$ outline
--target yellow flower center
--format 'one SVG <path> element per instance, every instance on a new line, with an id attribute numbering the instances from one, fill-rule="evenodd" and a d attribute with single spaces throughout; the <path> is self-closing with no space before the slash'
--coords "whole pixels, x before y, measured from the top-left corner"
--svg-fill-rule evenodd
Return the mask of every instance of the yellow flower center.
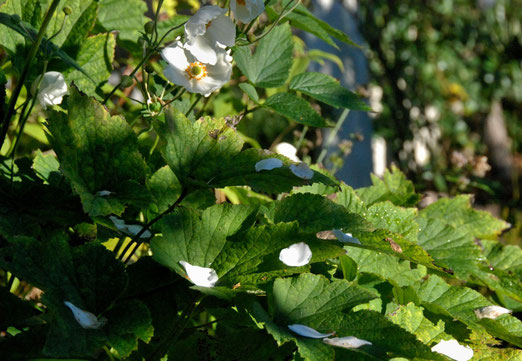
<path id="1" fill-rule="evenodd" d="M 199 62 L 192 62 L 185 70 L 190 79 L 195 79 L 199 81 L 207 76 L 207 71 L 206 67 L 203 63 Z"/>
<path id="2" fill-rule="evenodd" d="M 206 25 L 206 29 L 207 31 L 210 26 L 211 26 L 212 22 L 213 21 L 209 21 Z"/>

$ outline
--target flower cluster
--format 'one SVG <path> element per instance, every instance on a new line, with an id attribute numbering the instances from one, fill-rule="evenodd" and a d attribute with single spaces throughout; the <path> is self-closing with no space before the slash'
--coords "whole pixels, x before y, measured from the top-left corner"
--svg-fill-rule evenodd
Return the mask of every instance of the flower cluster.
<path id="1" fill-rule="evenodd" d="M 185 23 L 185 42 L 177 40 L 164 49 L 161 54 L 163 59 L 167 62 L 167 66 L 164 70 L 164 75 L 170 82 L 184 87 L 187 91 L 208 96 L 229 81 L 232 73 L 232 59 L 229 48 L 235 44 L 236 32 L 236 27 L 233 21 L 225 15 L 226 10 L 216 6 L 204 6 Z M 255 18 L 264 11 L 264 3 L 259 0 L 234 0 L 231 5 L 237 19 L 242 22 L 248 22 Z"/>

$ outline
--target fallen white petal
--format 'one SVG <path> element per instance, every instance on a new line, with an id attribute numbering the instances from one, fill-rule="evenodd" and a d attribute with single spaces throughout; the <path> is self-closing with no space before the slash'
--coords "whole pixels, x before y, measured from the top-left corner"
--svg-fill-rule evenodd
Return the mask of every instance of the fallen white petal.
<path id="1" fill-rule="evenodd" d="M 300 160 L 297 156 L 297 150 L 292 144 L 285 142 L 280 142 L 282 143 L 278 143 L 274 148 L 274 151 L 279 154 L 283 155 L 295 162 L 300 162 Z"/>
<path id="2" fill-rule="evenodd" d="M 135 236 L 143 229 L 143 226 L 139 225 L 127 225 L 126 227 L 128 235 L 129 234 Z M 150 231 L 146 230 L 140 235 L 140 238 L 150 238 L 152 235 Z"/>
<path id="3" fill-rule="evenodd" d="M 293 244 L 287 248 L 281 249 L 279 256 L 280 261 L 287 265 L 296 267 L 303 266 L 309 263 L 312 257 L 312 253 L 311 250 L 307 244 L 303 242 Z"/>
<path id="4" fill-rule="evenodd" d="M 310 327 L 304 325 L 298 324 L 294 324 L 292 325 L 288 325 L 288 328 L 292 331 L 302 336 L 310 338 L 317 338 L 315 339 L 324 338 L 330 336 L 334 334 L 334 332 L 326 334 L 321 333 L 314 329 Z"/>
<path id="5" fill-rule="evenodd" d="M 217 273 L 214 269 L 197 266 L 192 265 L 187 262 L 183 261 L 178 261 L 184 268 L 187 274 L 187 275 L 191 282 L 198 286 L 207 287 L 214 287 L 218 279 Z"/>
<path id="6" fill-rule="evenodd" d="M 113 193 L 113 192 L 106 190 L 100 190 L 102 191 L 98 191 L 95 195 L 102 197 L 108 196 Z"/>
<path id="7" fill-rule="evenodd" d="M 503 307 L 495 305 L 491 305 L 493 306 L 488 306 L 480 308 L 475 309 L 474 312 L 478 319 L 487 318 L 491 319 L 495 319 L 504 314 L 508 314 L 513 312 L 512 311 Z"/>
<path id="8" fill-rule="evenodd" d="M 470 360 L 473 356 L 473 350 L 469 347 L 460 345 L 456 340 L 452 340 L 446 341 L 443 340 L 436 345 L 431 348 L 432 351 L 442 354 L 451 358 L 457 361 L 466 361 Z"/>
<path id="9" fill-rule="evenodd" d="M 109 218 L 113 223 L 116 228 L 121 231 L 125 231 L 127 228 L 126 224 L 125 224 L 124 220 L 118 218 L 114 216 L 109 216 Z"/>
<path id="10" fill-rule="evenodd" d="M 290 165 L 290 169 L 294 175 L 298 177 L 307 180 L 313 179 L 314 173 L 309 167 L 306 163 L 302 162 L 304 163 L 300 163 L 297 165 L 294 164 Z"/>
<path id="11" fill-rule="evenodd" d="M 72 312 L 76 320 L 82 328 L 89 329 L 97 329 L 101 327 L 106 323 L 106 319 L 99 319 L 92 313 L 81 309 L 77 307 L 69 301 L 64 301 L 64 303 Z"/>
<path id="12" fill-rule="evenodd" d="M 323 342 L 330 345 L 349 349 L 356 348 L 358 348 L 364 345 L 372 345 L 372 343 L 368 341 L 360 339 L 356 337 L 351 336 L 347 336 L 347 337 L 338 338 L 338 337 L 331 338 L 327 338 L 323 339 Z"/>
<path id="13" fill-rule="evenodd" d="M 338 229 L 334 229 L 333 232 L 334 234 L 340 242 L 352 243 L 357 244 L 361 244 L 359 240 L 357 238 L 353 237 L 351 233 L 345 233 L 341 231 L 343 230 Z"/>
<path id="14" fill-rule="evenodd" d="M 275 158 L 268 158 L 257 162 L 255 165 L 256 172 L 258 172 L 262 170 L 272 170 L 277 168 L 281 168 L 283 166 L 283 162 L 279 159 Z"/>

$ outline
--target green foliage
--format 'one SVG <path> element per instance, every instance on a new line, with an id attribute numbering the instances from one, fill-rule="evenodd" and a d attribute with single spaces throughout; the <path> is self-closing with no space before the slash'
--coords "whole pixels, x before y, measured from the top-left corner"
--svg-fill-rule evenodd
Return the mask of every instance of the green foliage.
<path id="1" fill-rule="evenodd" d="M 124 211 L 126 203 L 133 203 L 133 198 L 139 197 L 140 185 L 144 180 L 148 168 L 137 148 L 137 140 L 133 131 L 120 116 L 111 117 L 105 109 L 98 103 L 72 89 L 69 101 L 69 110 L 68 114 L 56 111 L 51 114 L 48 121 L 49 139 L 54 148 L 60 162 L 62 171 L 71 183 L 75 191 L 81 198 L 84 210 L 92 216 L 105 215 L 112 213 L 120 214 Z M 114 196 L 103 197 L 96 193 L 105 190 L 114 192 Z"/>
<path id="2" fill-rule="evenodd" d="M 277 87 L 283 85 L 287 78 L 292 62 L 292 54 L 293 46 L 291 28 L 287 25 L 277 27 L 259 42 L 259 43 L 253 56 L 247 46 L 235 48 L 234 58 L 239 68 L 247 77 L 254 84 L 261 87 Z"/>
<path id="3" fill-rule="evenodd" d="M 476 359 L 513 360 L 521 357 L 522 322 L 508 313 L 495 318 L 478 318 L 477 308 L 497 304 L 516 312 L 522 310 L 522 250 L 497 240 L 509 224 L 473 207 L 469 195 L 441 199 L 418 210 L 419 197 L 411 181 L 394 166 L 382 179 L 373 176 L 373 186 L 354 190 L 317 165 L 300 164 L 264 148 L 289 139 L 296 126 L 302 127 L 299 156 L 309 163 L 307 128 L 331 125 L 326 106 L 368 111 L 366 104 L 328 75 L 305 72 L 306 64 L 333 56 L 307 50 L 291 29 L 302 29 L 333 45 L 337 40 L 351 44 L 349 37 L 313 16 L 303 5 L 288 1 L 267 3 L 267 15 L 246 24 L 236 22 L 237 40 L 232 48 L 231 81 L 204 99 L 165 79 L 159 53 L 166 42 L 183 35 L 188 16 L 155 14 L 152 21 L 145 17 L 146 2 L 116 0 L 60 2 L 45 31 L 46 36 L 32 58 L 25 59 L 40 29 L 51 1 L 9 0 L 0 7 L 0 43 L 6 54 L 0 58 L 0 107 L 9 101 L 15 109 L 1 121 L 9 140 L 0 147 L 7 157 L 0 158 L 0 308 L 10 310 L 0 314 L 0 355 L 13 359 L 159 360 L 164 359 L 227 360 L 447 360 L 430 349 L 441 340 L 453 339 L 473 349 Z M 30 90 L 32 81 L 45 70 L 64 73 L 69 94 L 48 104 Z M 288 328 L 295 323 L 326 333 L 336 332 L 327 340 L 308 338 Z M 105 85 L 114 63 L 126 67 L 124 87 Z M 351 337 L 366 341 L 361 347 L 332 346 L 332 337 Z M 265 139 L 248 131 L 256 121 L 274 135 Z M 214 81 L 210 63 L 199 79 L 190 79 L 193 83 Z M 187 4 L 168 1 L 163 6 L 188 14 Z M 34 135 L 43 121 L 49 143 Z M 143 104 L 127 101 L 130 93 L 141 92 Z M 296 247 L 307 251 L 289 261 Z M 269 159 L 274 169 L 259 169 Z M 116 52 L 116 43 L 130 52 Z"/>

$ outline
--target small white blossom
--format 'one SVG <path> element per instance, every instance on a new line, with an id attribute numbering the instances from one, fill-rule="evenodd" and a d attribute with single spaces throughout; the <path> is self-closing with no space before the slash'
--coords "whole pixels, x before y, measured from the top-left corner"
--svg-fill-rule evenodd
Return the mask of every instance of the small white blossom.
<path id="1" fill-rule="evenodd" d="M 217 63 L 219 50 L 233 46 L 235 42 L 236 30 L 235 26 L 231 19 L 225 16 L 226 10 L 215 6 L 205 6 L 196 12 L 187 22 L 185 26 L 186 49 L 189 50 L 198 61 L 207 64 L 213 65 Z"/>
<path id="2" fill-rule="evenodd" d="M 118 218 L 114 216 L 110 216 L 109 218 L 117 229 L 122 232 L 132 236 L 136 236 L 143 228 L 143 226 L 139 225 L 127 225 L 124 220 Z M 140 235 L 140 238 L 150 238 L 152 235 L 150 231 L 146 230 Z"/>
<path id="3" fill-rule="evenodd" d="M 221 48 L 217 53 L 217 60 L 212 64 L 199 61 L 192 52 L 188 50 L 187 45 L 178 41 L 165 48 L 161 53 L 163 58 L 168 64 L 164 71 L 165 77 L 172 83 L 185 87 L 189 92 L 201 94 L 208 97 L 213 91 L 220 89 L 223 85 L 229 81 L 232 73 L 232 58 L 230 55 L 230 50 L 226 51 Z"/>
<path id="4" fill-rule="evenodd" d="M 493 306 L 488 306 L 480 308 L 475 309 L 474 312 L 478 319 L 487 318 L 491 319 L 495 319 L 504 314 L 508 314 L 513 312 L 512 311 L 503 307 L 495 305 L 491 305 Z"/>
<path id="5" fill-rule="evenodd" d="M 372 345 L 372 343 L 368 341 L 360 339 L 356 337 L 351 336 L 347 336 L 347 337 L 338 338 L 338 337 L 331 338 L 327 338 L 323 339 L 323 342 L 330 345 L 349 349 L 358 348 L 365 345 Z"/>
<path id="6" fill-rule="evenodd" d="M 76 320 L 82 328 L 87 329 L 97 329 L 105 325 L 107 320 L 104 318 L 99 319 L 92 313 L 81 309 L 76 306 L 68 301 L 64 301 L 64 303 L 72 312 Z"/>
<path id="7" fill-rule="evenodd" d="M 334 334 L 334 332 L 326 334 L 321 333 L 314 329 L 310 327 L 304 325 L 298 324 L 294 324 L 292 325 L 288 325 L 288 328 L 292 331 L 302 336 L 310 338 L 317 338 L 315 339 L 324 338 L 330 336 Z"/>
<path id="8" fill-rule="evenodd" d="M 265 9 L 264 0 L 232 0 L 230 4 L 231 9 L 234 14 L 235 18 L 243 23 L 247 23 L 259 16 Z"/>
<path id="9" fill-rule="evenodd" d="M 294 164 L 290 165 L 290 169 L 294 175 L 298 177 L 307 180 L 313 179 L 314 173 L 309 167 L 306 163 L 302 162 L 297 165 Z"/>
<path id="10" fill-rule="evenodd" d="M 353 237 L 351 233 L 345 233 L 341 231 L 343 230 L 338 229 L 334 229 L 333 232 L 334 234 L 340 242 L 351 243 L 358 244 L 360 245 L 361 244 L 359 240 L 357 238 Z"/>
<path id="11" fill-rule="evenodd" d="M 310 247 L 303 242 L 293 244 L 287 248 L 281 249 L 279 257 L 280 261 L 289 266 L 297 267 L 305 265 L 309 263 L 312 257 L 312 253 Z"/>
<path id="12" fill-rule="evenodd" d="M 456 340 L 452 340 L 446 341 L 443 340 L 436 345 L 431 348 L 432 351 L 445 355 L 454 360 L 459 361 L 466 361 L 470 360 L 473 356 L 473 350 L 469 347 L 460 345 Z"/>
<path id="13" fill-rule="evenodd" d="M 39 102 L 41 106 L 45 109 L 49 106 L 61 104 L 64 95 L 66 95 L 68 91 L 68 88 L 64 77 L 61 73 L 53 71 L 44 73 L 37 78 L 33 84 L 32 93 L 37 93 L 37 97 Z M 36 89 L 36 84 L 37 86 L 39 81 L 38 89 Z"/>
<path id="14" fill-rule="evenodd" d="M 262 170 L 272 170 L 277 168 L 281 168 L 283 166 L 283 162 L 279 159 L 275 158 L 268 158 L 257 162 L 255 165 L 256 172 L 258 172 Z"/>
<path id="15" fill-rule="evenodd" d="M 277 153 L 285 156 L 291 160 L 296 162 L 300 162 L 300 160 L 297 156 L 297 150 L 292 144 L 285 142 L 280 142 L 282 143 L 278 143 L 274 148 L 274 151 Z"/>
<path id="16" fill-rule="evenodd" d="M 187 262 L 183 261 L 178 261 L 184 268 L 187 274 L 187 275 L 191 282 L 198 286 L 205 287 L 214 287 L 218 280 L 218 276 L 215 270 L 211 268 L 208 268 L 197 266 L 192 265 Z"/>

